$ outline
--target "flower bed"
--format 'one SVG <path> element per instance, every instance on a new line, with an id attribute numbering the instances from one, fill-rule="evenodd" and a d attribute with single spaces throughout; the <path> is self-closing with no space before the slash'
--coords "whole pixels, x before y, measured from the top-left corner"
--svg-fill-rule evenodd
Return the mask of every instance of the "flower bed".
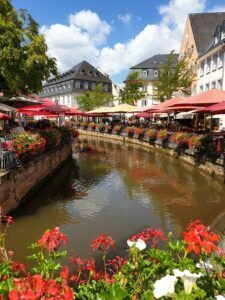
<path id="1" fill-rule="evenodd" d="M 91 242 L 91 251 L 101 253 L 103 265 L 102 269 L 97 268 L 94 258 L 83 259 L 77 256 L 69 257 L 72 267 L 70 272 L 67 266 L 62 266 L 60 259 L 67 257 L 67 252 L 59 249 L 64 244 L 68 244 L 68 237 L 60 231 L 58 227 L 50 230 L 46 230 L 42 237 L 30 247 L 35 253 L 28 257 L 33 262 L 31 270 L 27 270 L 25 265 L 13 260 L 13 253 L 5 249 L 5 239 L 6 231 L 12 222 L 12 217 L 6 217 L 2 219 L 6 224 L 1 232 L 0 249 L 1 264 L 0 269 L 0 292 L 3 298 L 11 300 L 18 299 L 101 299 L 105 300 L 110 299 L 132 299 L 176 299 L 180 300 L 205 299 L 224 299 L 225 289 L 225 281 L 224 277 L 225 267 L 225 258 L 223 250 L 219 248 L 219 236 L 199 221 L 192 222 L 183 233 L 183 240 L 175 240 L 171 232 L 166 236 L 162 230 L 148 228 L 130 237 L 127 242 L 128 252 L 126 257 L 115 256 L 108 259 L 108 255 L 111 250 L 115 250 L 116 244 L 112 237 L 106 234 L 101 234 Z M 163 248 L 159 248 L 159 244 L 164 243 Z"/>

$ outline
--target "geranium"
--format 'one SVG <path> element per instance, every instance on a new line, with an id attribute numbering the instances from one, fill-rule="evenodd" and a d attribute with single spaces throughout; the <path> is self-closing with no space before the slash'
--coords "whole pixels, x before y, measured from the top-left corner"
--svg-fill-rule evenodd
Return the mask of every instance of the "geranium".
<path id="1" fill-rule="evenodd" d="M 45 299 L 66 300 L 70 300 L 74 299 L 74 294 L 73 290 L 69 287 L 65 281 L 62 282 L 62 284 L 57 283 L 56 280 L 52 279 L 47 280 L 43 279 L 41 275 L 32 275 L 34 276 L 29 276 L 25 278 L 14 279 L 14 288 L 10 292 L 8 296 L 8 300 L 31 299 L 36 300 L 41 299 Z"/>
<path id="2" fill-rule="evenodd" d="M 112 237 L 106 234 L 102 234 L 97 237 L 97 238 L 92 241 L 91 246 L 92 250 L 95 251 L 101 250 L 103 253 L 107 253 L 110 247 L 115 247 L 115 242 L 112 238 Z"/>
<path id="3" fill-rule="evenodd" d="M 142 128 L 135 128 L 134 131 L 135 135 L 136 135 L 140 136 L 144 134 L 144 129 Z"/>
<path id="4" fill-rule="evenodd" d="M 128 259 L 123 257 L 117 256 L 116 257 L 110 260 L 109 259 L 107 263 L 107 267 L 108 267 L 112 274 L 115 274 L 119 272 L 119 271 L 122 267 L 123 266 L 128 262 Z"/>
<path id="5" fill-rule="evenodd" d="M 154 129 L 148 129 L 145 133 L 146 137 L 148 137 L 150 139 L 156 139 L 157 133 L 158 132 Z"/>
<path id="6" fill-rule="evenodd" d="M 134 128 L 130 126 L 128 126 L 125 128 L 125 132 L 127 132 L 129 134 L 134 134 Z"/>
<path id="7" fill-rule="evenodd" d="M 103 131 L 105 127 L 104 123 L 99 123 L 98 122 L 97 127 L 101 132 L 102 129 Z"/>
<path id="8" fill-rule="evenodd" d="M 87 122 L 83 122 L 79 125 L 81 125 L 81 127 L 86 128 L 88 127 L 88 123 Z"/>
<path id="9" fill-rule="evenodd" d="M 56 146 L 60 144 L 62 137 L 62 132 L 61 134 L 57 128 L 53 128 L 49 127 L 44 130 L 40 130 L 39 132 L 41 136 L 45 139 L 46 143 L 46 148 L 48 149 L 52 149 Z M 61 130 L 63 130 L 62 128 Z M 67 130 L 68 132 L 68 129 Z"/>
<path id="10" fill-rule="evenodd" d="M 121 131 L 121 126 L 120 125 L 116 125 L 114 128 L 114 130 L 117 134 L 118 133 Z"/>
<path id="11" fill-rule="evenodd" d="M 38 246 L 43 247 L 48 251 L 56 251 L 64 242 L 64 244 L 68 244 L 68 240 L 66 235 L 60 232 L 59 227 L 55 227 L 54 229 L 50 230 L 46 230 L 42 237 L 37 241 Z"/>
<path id="12" fill-rule="evenodd" d="M 182 280 L 184 285 L 184 289 L 186 294 L 190 294 L 191 293 L 194 286 L 198 278 L 199 280 L 199 278 L 204 275 L 201 273 L 192 273 L 188 270 L 184 270 L 183 272 L 177 269 L 174 270 L 174 274 L 176 277 L 180 277 Z"/>
<path id="13" fill-rule="evenodd" d="M 150 227 L 145 229 L 141 232 L 134 235 L 129 239 L 132 241 L 136 241 L 139 239 L 143 240 L 145 242 L 150 241 L 152 242 L 152 246 L 155 248 L 157 247 L 159 240 L 165 241 L 166 239 L 166 237 L 163 231 L 162 230 L 158 230 Z"/>
<path id="14" fill-rule="evenodd" d="M 155 298 L 167 297 L 173 298 L 174 297 L 175 289 L 175 285 L 177 281 L 177 276 L 167 275 L 159 280 L 157 280 L 154 284 L 154 288 L 153 293 Z"/>
<path id="15" fill-rule="evenodd" d="M 184 240 L 187 244 L 187 252 L 191 252 L 192 251 L 196 253 L 197 254 L 201 253 L 204 254 L 209 254 L 213 251 L 219 250 L 217 244 L 219 240 L 219 236 L 216 234 L 210 231 L 210 229 L 203 224 L 198 220 L 193 222 L 188 226 L 188 230 L 187 232 L 183 232 Z"/>
<path id="16" fill-rule="evenodd" d="M 95 123 L 91 122 L 92 123 L 89 123 L 88 127 L 91 129 L 95 129 Z"/>
<path id="17" fill-rule="evenodd" d="M 171 139 L 174 143 L 179 144 L 183 144 L 188 142 L 188 137 L 190 136 L 186 133 L 182 132 L 175 132 L 177 133 L 173 133 L 171 137 Z"/>
<path id="18" fill-rule="evenodd" d="M 196 149 L 201 146 L 201 143 L 203 136 L 197 135 L 192 135 L 188 140 L 188 145 L 190 149 Z"/>
<path id="19" fill-rule="evenodd" d="M 157 135 L 157 139 L 163 140 L 167 138 L 169 133 L 168 134 L 168 130 L 167 129 L 163 129 L 163 130 L 158 131 Z"/>
<path id="20" fill-rule="evenodd" d="M 135 247 L 141 251 L 145 249 L 146 248 L 146 244 L 142 239 L 138 239 L 135 243 L 135 241 L 128 240 L 127 243 L 129 247 Z"/>

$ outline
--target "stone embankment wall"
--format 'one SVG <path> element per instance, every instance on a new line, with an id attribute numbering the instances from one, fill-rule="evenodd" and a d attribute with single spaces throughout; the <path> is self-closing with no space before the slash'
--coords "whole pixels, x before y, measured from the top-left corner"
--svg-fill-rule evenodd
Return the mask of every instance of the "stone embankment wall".
<path id="1" fill-rule="evenodd" d="M 81 130 L 79 128 L 80 137 L 84 137 L 87 136 L 99 139 L 104 139 L 113 142 L 119 142 L 131 147 L 144 150 L 149 152 L 156 151 L 162 153 L 186 163 L 190 164 L 194 167 L 198 168 L 212 176 L 216 177 L 220 180 L 224 180 L 224 171 L 223 166 L 218 164 L 214 164 L 208 161 L 203 164 L 197 164 L 193 154 L 182 153 L 178 158 L 176 152 L 172 149 L 168 148 L 164 148 L 160 145 L 152 145 L 145 141 L 140 140 L 133 138 L 126 137 L 118 135 L 103 133 L 93 131 Z"/>
<path id="2" fill-rule="evenodd" d="M 0 173 L 0 204 L 1 214 L 4 215 L 17 208 L 20 204 L 26 200 L 60 167 L 66 160 L 70 158 L 72 153 L 72 149 L 70 144 L 61 147 L 45 153 L 35 158 L 21 167 L 4 173 Z"/>

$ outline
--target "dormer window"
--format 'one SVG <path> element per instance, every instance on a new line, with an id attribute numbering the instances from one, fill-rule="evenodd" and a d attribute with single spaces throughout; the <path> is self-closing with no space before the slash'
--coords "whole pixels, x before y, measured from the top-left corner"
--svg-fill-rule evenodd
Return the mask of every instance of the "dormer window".
<path id="1" fill-rule="evenodd" d="M 221 33 L 221 40 L 225 39 L 225 27 Z"/>
<path id="2" fill-rule="evenodd" d="M 88 76 L 92 77 L 93 76 L 93 72 L 91 71 L 89 71 Z"/>
<path id="3" fill-rule="evenodd" d="M 220 36 L 216 35 L 214 41 L 216 45 L 219 41 L 219 37 Z"/>
<path id="4" fill-rule="evenodd" d="M 80 88 L 80 82 L 78 80 L 76 83 L 76 88 Z"/>
<path id="5" fill-rule="evenodd" d="M 154 70 L 154 77 L 158 77 L 158 70 Z"/>
<path id="6" fill-rule="evenodd" d="M 85 71 L 83 69 L 81 72 L 82 77 L 83 76 L 85 75 Z"/>
<path id="7" fill-rule="evenodd" d="M 105 85 L 104 88 L 105 92 L 108 92 L 108 88 L 109 89 L 108 85 Z"/>
<path id="8" fill-rule="evenodd" d="M 94 72 L 94 77 L 99 77 L 99 75 L 97 71 L 95 74 Z"/>

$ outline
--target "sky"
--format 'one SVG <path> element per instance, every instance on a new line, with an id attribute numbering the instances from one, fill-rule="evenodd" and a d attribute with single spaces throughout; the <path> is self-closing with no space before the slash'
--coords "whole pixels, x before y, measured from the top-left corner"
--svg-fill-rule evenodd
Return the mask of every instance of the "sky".
<path id="1" fill-rule="evenodd" d="M 104 71 L 117 83 L 122 83 L 125 79 L 129 71 L 129 68 L 142 61 L 156 54 L 164 54 L 174 50 L 179 53 L 181 41 L 188 13 L 193 13 L 217 11 L 225 11 L 225 0 L 106 0 L 11 0 L 13 6 L 17 9 L 23 8 L 27 9 L 40 26 L 40 32 L 45 35 L 50 55 L 56 58 L 58 66 L 59 72 L 63 72 L 68 70 L 83 60 L 85 60 Z"/>

